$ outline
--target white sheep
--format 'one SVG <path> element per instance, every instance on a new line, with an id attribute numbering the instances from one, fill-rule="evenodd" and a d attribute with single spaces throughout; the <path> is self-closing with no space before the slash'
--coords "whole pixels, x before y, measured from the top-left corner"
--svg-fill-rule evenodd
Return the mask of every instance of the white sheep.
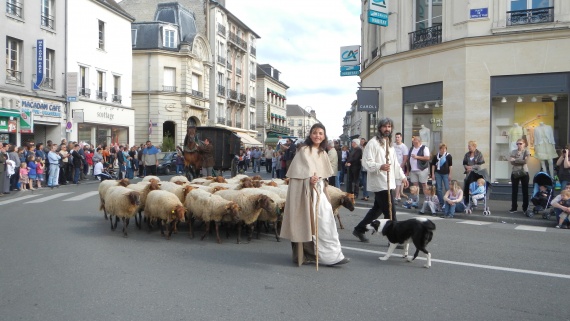
<path id="1" fill-rule="evenodd" d="M 185 202 L 185 206 L 192 219 L 189 224 L 189 230 L 191 237 L 193 237 L 192 224 L 192 220 L 194 219 L 203 221 L 206 225 L 206 229 L 200 240 L 203 240 L 208 233 L 210 228 L 210 222 L 214 221 L 215 225 L 217 242 L 222 243 L 219 234 L 219 227 L 221 222 L 237 223 L 239 220 L 239 207 L 237 203 L 225 199 L 218 195 L 212 194 L 204 190 L 199 189 L 195 189 L 188 194 Z"/>
<path id="2" fill-rule="evenodd" d="M 161 190 L 167 191 L 172 193 L 176 195 L 179 199 L 181 203 L 184 203 L 185 198 L 189 191 L 190 191 L 194 188 L 189 185 L 179 185 L 175 183 L 169 182 L 161 182 L 159 185 Z"/>
<path id="3" fill-rule="evenodd" d="M 161 226 L 161 235 L 164 236 L 164 227 L 166 224 L 170 224 L 168 231 L 167 239 L 170 239 L 173 229 L 173 225 L 180 221 L 185 222 L 185 215 L 186 211 L 184 206 L 180 201 L 177 196 L 167 191 L 155 190 L 148 193 L 145 208 L 145 219 L 148 215 L 148 222 L 149 232 L 152 228 L 152 223 L 157 220 L 160 220 Z"/>
<path id="4" fill-rule="evenodd" d="M 152 180 L 150 179 L 155 179 L 160 182 L 161 181 L 159 177 L 157 176 L 151 175 L 147 175 L 149 176 L 145 176 L 142 180 L 142 182 L 146 182 Z"/>
<path id="5" fill-rule="evenodd" d="M 240 244 L 241 232 L 241 228 L 243 224 L 250 227 L 250 232 L 248 235 L 248 241 L 251 241 L 253 230 L 253 223 L 256 222 L 263 209 L 270 211 L 274 210 L 274 202 L 270 197 L 261 194 L 251 195 L 246 195 L 243 190 L 223 190 L 215 193 L 214 195 L 218 195 L 227 200 L 233 201 L 237 203 L 240 209 L 239 214 L 240 223 L 238 225 L 238 232 L 237 243 Z"/>
<path id="6" fill-rule="evenodd" d="M 249 176 L 248 175 L 240 174 L 226 180 L 228 184 L 229 183 L 232 184 L 236 184 L 240 183 L 240 181 L 244 178 L 249 178 Z"/>
<path id="7" fill-rule="evenodd" d="M 267 229 L 267 224 L 273 224 L 275 233 L 276 240 L 279 242 L 280 240 L 278 232 L 279 228 L 278 225 L 282 220 L 282 215 L 285 205 L 286 199 L 282 197 L 276 193 L 262 188 L 250 188 L 241 190 L 245 195 L 265 195 L 269 197 L 273 200 L 272 209 L 269 211 L 263 208 L 257 220 L 258 225 L 257 234 L 257 239 L 259 239 L 260 229 L 260 224 L 265 224 Z M 264 187 L 270 187 L 269 185 Z"/>
<path id="8" fill-rule="evenodd" d="M 211 187 L 223 187 L 227 189 L 234 190 L 236 190 L 241 189 L 241 185 L 238 183 L 233 184 L 227 183 L 212 183 L 208 186 Z"/>
<path id="9" fill-rule="evenodd" d="M 179 175 L 180 176 L 173 176 L 169 181 L 173 183 L 189 183 L 189 179 L 188 181 L 187 177 Z"/>
<path id="10" fill-rule="evenodd" d="M 124 237 L 127 237 L 127 228 L 131 217 L 135 216 L 140 202 L 140 193 L 122 186 L 114 186 L 109 188 L 105 197 L 105 211 L 109 214 L 111 225 L 111 230 L 115 231 L 120 216 L 123 223 L 123 229 Z M 115 215 L 115 222 L 113 225 L 112 218 Z"/>
<path id="11" fill-rule="evenodd" d="M 282 199 L 286 199 L 288 190 L 287 188 L 283 189 L 283 188 L 265 185 L 263 186 L 261 186 L 260 189 L 269 191 L 274 193 L 280 196 Z M 283 186 L 287 187 L 287 185 L 283 185 Z"/>
<path id="12" fill-rule="evenodd" d="M 334 215 L 338 220 L 340 229 L 344 229 L 343 225 L 340 218 L 339 209 L 342 205 L 350 211 L 354 211 L 354 207 L 355 201 L 354 194 L 348 193 L 341 190 L 333 186 L 329 185 L 326 190 L 330 198 L 330 202 L 333 210 Z"/>
<path id="13" fill-rule="evenodd" d="M 118 180 L 120 181 L 112 180 L 105 180 L 100 182 L 98 189 L 99 194 L 100 198 L 100 204 L 99 211 L 103 210 L 104 212 L 104 216 L 107 221 L 108 218 L 107 213 L 105 209 L 105 197 L 109 188 L 112 187 L 117 186 L 121 186 L 125 187 L 129 185 L 129 180 L 125 178 L 126 179 Z"/>
<path id="14" fill-rule="evenodd" d="M 138 228 L 141 229 L 142 225 L 142 212 L 145 208 L 146 200 L 147 196 L 150 191 L 157 190 L 159 189 L 159 184 L 157 180 L 151 179 L 151 180 L 143 183 L 131 184 L 126 187 L 130 189 L 136 191 L 140 193 L 140 204 L 138 208 L 138 216 L 135 216 L 135 221 Z"/>

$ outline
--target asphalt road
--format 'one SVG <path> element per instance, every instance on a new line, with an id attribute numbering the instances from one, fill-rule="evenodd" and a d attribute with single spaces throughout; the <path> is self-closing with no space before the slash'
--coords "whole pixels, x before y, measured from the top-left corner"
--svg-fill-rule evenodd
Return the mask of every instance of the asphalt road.
<path id="1" fill-rule="evenodd" d="M 297 267 L 291 263 L 291 247 L 287 240 L 277 242 L 269 232 L 247 244 L 236 244 L 236 232 L 218 245 L 213 234 L 203 241 L 188 238 L 185 226 L 169 240 L 162 238 L 158 229 L 151 232 L 140 230 L 131 222 L 128 239 L 122 236 L 120 223 L 114 233 L 98 208 L 97 183 L 55 189 L 21 193 L 0 199 L 0 311 L 2 320 L 390 320 L 569 320 L 568 297 L 570 282 L 570 231 L 486 222 L 434 219 L 437 228 L 433 241 L 428 247 L 432 254 L 432 268 L 425 270 L 423 258 L 409 264 L 395 255 L 388 261 L 377 260 L 387 249 L 385 239 L 373 237 L 368 244 L 359 243 L 351 234 L 352 228 L 366 212 L 366 208 L 357 208 L 354 212 L 340 211 L 346 229 L 339 231 L 344 254 L 352 260 L 348 265 L 332 268 L 321 266 L 317 272 L 314 265 Z M 408 214 L 400 214 L 399 220 L 415 217 Z"/>

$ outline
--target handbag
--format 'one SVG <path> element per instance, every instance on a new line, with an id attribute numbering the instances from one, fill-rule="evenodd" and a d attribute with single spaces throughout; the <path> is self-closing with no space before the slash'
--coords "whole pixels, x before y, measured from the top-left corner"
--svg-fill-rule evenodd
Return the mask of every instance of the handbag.
<path id="1" fill-rule="evenodd" d="M 527 175 L 527 173 L 523 170 L 514 170 L 512 173 L 512 175 L 514 179 L 518 179 L 523 177 Z"/>

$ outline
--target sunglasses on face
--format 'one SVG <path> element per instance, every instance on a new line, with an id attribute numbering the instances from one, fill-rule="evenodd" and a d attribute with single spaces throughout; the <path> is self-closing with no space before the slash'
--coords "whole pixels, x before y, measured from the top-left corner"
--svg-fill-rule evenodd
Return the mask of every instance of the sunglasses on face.
<path id="1" fill-rule="evenodd" d="M 516 143 L 516 145 L 523 145 L 523 143 Z"/>

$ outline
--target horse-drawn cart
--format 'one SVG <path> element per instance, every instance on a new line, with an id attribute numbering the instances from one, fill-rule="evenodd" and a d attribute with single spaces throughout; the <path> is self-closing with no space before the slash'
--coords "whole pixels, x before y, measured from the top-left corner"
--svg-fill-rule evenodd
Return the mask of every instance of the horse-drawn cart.
<path id="1" fill-rule="evenodd" d="M 230 130 L 218 127 L 205 127 L 196 127 L 196 134 L 199 140 L 203 141 L 206 137 L 209 138 L 214 148 L 214 168 L 220 176 L 222 171 L 231 170 L 233 176 L 235 176 L 237 169 L 237 165 L 234 157 L 239 154 L 241 140 L 239 136 Z"/>

